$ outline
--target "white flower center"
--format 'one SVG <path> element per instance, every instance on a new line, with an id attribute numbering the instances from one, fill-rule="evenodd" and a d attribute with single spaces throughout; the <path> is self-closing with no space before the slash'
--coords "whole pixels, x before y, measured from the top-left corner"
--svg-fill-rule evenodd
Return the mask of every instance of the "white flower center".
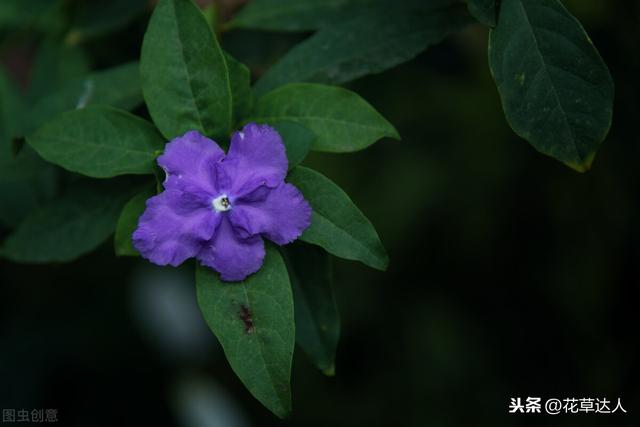
<path id="1" fill-rule="evenodd" d="M 226 194 L 223 194 L 218 197 L 212 200 L 212 205 L 214 209 L 218 212 L 222 212 L 229 211 L 232 207 L 228 197 Z"/>

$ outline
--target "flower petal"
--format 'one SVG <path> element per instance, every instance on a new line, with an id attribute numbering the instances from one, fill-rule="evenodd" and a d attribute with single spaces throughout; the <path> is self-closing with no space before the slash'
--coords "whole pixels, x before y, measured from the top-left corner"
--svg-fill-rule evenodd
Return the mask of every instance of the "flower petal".
<path id="1" fill-rule="evenodd" d="M 147 200 L 145 211 L 139 220 L 138 226 L 132 237 L 134 247 L 140 252 L 143 257 L 156 264 L 177 266 L 189 258 L 197 255 L 203 246 L 213 235 L 220 222 L 220 215 L 214 212 L 198 194 L 183 193 L 176 190 L 167 190 L 162 193 Z"/>
<path id="2" fill-rule="evenodd" d="M 251 274 L 259 270 L 262 265 L 265 254 L 264 242 L 260 236 L 255 236 L 244 239 L 240 238 L 234 231 L 228 217 L 223 215 L 220 225 L 217 230 L 213 239 L 203 247 L 196 258 L 204 265 L 212 268 L 219 272 L 222 280 L 229 281 L 241 281 Z"/>
<path id="3" fill-rule="evenodd" d="M 166 145 L 164 153 L 156 160 L 168 175 L 163 186 L 167 189 L 202 188 L 214 194 L 217 190 L 217 179 L 216 166 L 225 156 L 224 151 L 212 140 L 195 131 L 189 131 L 182 136 L 174 139 Z"/>
<path id="4" fill-rule="evenodd" d="M 230 218 L 234 226 L 242 238 L 259 234 L 280 245 L 287 244 L 298 238 L 311 223 L 312 209 L 301 193 L 295 186 L 283 182 L 279 187 L 270 190 L 265 198 L 255 197 L 248 197 L 239 199 L 230 212 Z"/>
<path id="5" fill-rule="evenodd" d="M 288 165 L 284 144 L 278 132 L 266 125 L 252 124 L 247 125 L 239 132 L 233 134 L 228 155 L 222 164 L 222 168 L 226 177 L 225 184 L 229 192 L 235 196 L 239 197 L 263 185 L 273 188 L 280 184 L 286 176 Z"/>

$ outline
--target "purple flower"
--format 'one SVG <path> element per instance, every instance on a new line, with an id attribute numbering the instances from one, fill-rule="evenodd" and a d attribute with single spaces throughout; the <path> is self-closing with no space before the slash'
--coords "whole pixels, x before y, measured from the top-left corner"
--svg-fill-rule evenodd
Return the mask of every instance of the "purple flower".
<path id="1" fill-rule="evenodd" d="M 165 191 L 147 201 L 146 208 L 133 235 L 133 244 L 142 255 L 155 264 L 176 266 L 192 257 L 219 272 L 224 281 L 240 281 L 261 268 L 265 252 L 263 237 L 281 246 L 298 238 L 311 222 L 311 208 L 298 189 L 284 181 L 289 166 L 280 135 L 272 128 L 265 125 L 248 124 L 239 132 L 233 134 L 228 155 L 213 141 L 195 131 L 191 131 L 167 144 L 165 151 L 157 160 L 167 175 L 164 185 Z"/>

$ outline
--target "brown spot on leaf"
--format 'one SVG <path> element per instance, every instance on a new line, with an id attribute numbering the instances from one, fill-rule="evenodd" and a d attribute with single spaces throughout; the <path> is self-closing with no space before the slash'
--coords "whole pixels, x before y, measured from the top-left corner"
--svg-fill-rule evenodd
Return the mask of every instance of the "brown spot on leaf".
<path id="1" fill-rule="evenodd" d="M 239 315 L 240 319 L 243 321 L 246 335 L 255 332 L 255 326 L 253 322 L 252 314 L 248 307 L 244 305 L 241 305 Z"/>

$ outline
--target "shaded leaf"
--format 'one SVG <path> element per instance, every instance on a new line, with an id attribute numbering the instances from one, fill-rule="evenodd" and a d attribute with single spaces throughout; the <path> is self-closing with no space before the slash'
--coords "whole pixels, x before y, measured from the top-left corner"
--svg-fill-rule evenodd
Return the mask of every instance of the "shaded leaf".
<path id="1" fill-rule="evenodd" d="M 263 75 L 256 85 L 256 94 L 263 94 L 286 83 L 303 82 L 312 82 L 337 84 L 347 82 L 368 74 L 378 73 L 414 58 L 418 54 L 430 46 L 441 41 L 450 34 L 457 31 L 471 21 L 459 6 L 450 6 L 444 9 L 430 9 L 422 7 L 367 9 L 353 15 L 352 19 L 341 22 L 321 30 L 308 39 L 292 48 L 285 56 Z"/>
<path id="2" fill-rule="evenodd" d="M 24 108 L 21 97 L 12 81 L 0 69 L 0 200 L 0 224 L 13 227 L 35 208 L 42 205 L 53 196 L 56 186 L 56 176 L 53 166 L 45 162 L 29 147 L 24 147 L 17 153 L 13 153 L 11 141 L 20 131 L 24 114 Z"/>
<path id="3" fill-rule="evenodd" d="M 579 22 L 556 0 L 512 0 L 502 2 L 498 25 L 491 31 L 489 49 L 490 67 L 499 90 L 506 117 L 514 131 L 533 145 L 537 150 L 554 158 L 581 172 L 589 169 L 598 147 L 607 135 L 611 122 L 613 105 L 614 87 L 608 69 Z"/>
<path id="4" fill-rule="evenodd" d="M 249 114 L 253 105 L 253 93 L 251 89 L 251 77 L 249 68 L 244 64 L 238 61 L 228 54 L 224 54 L 228 68 L 233 102 L 233 124 L 241 120 Z"/>
<path id="5" fill-rule="evenodd" d="M 497 15 L 497 0 L 467 0 L 467 6 L 470 13 L 477 21 L 487 26 L 493 27 L 496 25 Z"/>
<path id="6" fill-rule="evenodd" d="M 39 100 L 28 112 L 28 125 L 24 130 L 24 135 L 28 135 L 45 122 L 59 113 L 92 105 L 107 105 L 126 110 L 130 110 L 142 104 L 142 93 L 140 85 L 138 63 L 132 62 L 101 71 L 94 72 L 68 83 L 55 92 Z"/>
<path id="7" fill-rule="evenodd" d="M 77 80 L 85 76 L 89 69 L 88 59 L 82 50 L 72 46 L 65 45 L 54 39 L 45 39 L 40 45 L 36 54 L 32 68 L 27 95 L 30 102 L 36 102 L 42 99 L 46 96 L 59 90 L 71 81 Z"/>
<path id="8" fill-rule="evenodd" d="M 436 8 L 455 3 L 457 0 L 404 0 L 400 2 L 393 0 L 251 0 L 227 25 L 227 29 L 239 28 L 278 31 L 310 31 L 333 26 L 362 13 L 367 13 L 374 9 L 377 13 L 384 14 L 390 10 L 396 10 L 408 7 L 417 7 L 423 10 Z"/>
<path id="9" fill-rule="evenodd" d="M 297 242 L 282 248 L 284 253 L 293 289 L 295 311 L 296 333 L 296 341 L 308 355 L 316 366 L 326 375 L 331 376 L 335 375 L 335 358 L 340 332 L 340 320 L 332 288 L 332 277 L 331 258 L 322 248 Z"/>
<path id="10" fill-rule="evenodd" d="M 149 23 L 142 47 L 140 66 L 143 94 L 150 114 L 156 125 L 168 140 L 181 135 L 190 130 L 198 130 L 203 134 L 214 138 L 228 135 L 231 127 L 233 103 L 229 75 L 224 55 L 209 25 L 200 10 L 189 0 L 160 0 Z"/>
<path id="11" fill-rule="evenodd" d="M 265 95 L 257 101 L 251 121 L 270 123 L 289 121 L 299 123 L 314 133 L 316 137 L 312 149 L 319 151 L 334 152 L 349 152 L 363 149 L 384 137 L 399 139 L 399 135 L 393 126 L 369 104 L 357 94 L 342 88 L 316 84 L 297 83 L 284 86 Z"/>
<path id="12" fill-rule="evenodd" d="M 0 145 L 2 143 L 0 155 L 4 156 L 6 153 L 10 152 L 10 140 L 17 135 L 20 131 L 24 114 L 24 103 L 15 82 L 0 68 Z"/>
<path id="13" fill-rule="evenodd" d="M 59 32 L 64 24 L 64 0 L 2 0 L 0 3 L 0 30 L 21 28 L 29 27 L 37 30 L 55 34 Z"/>
<path id="14" fill-rule="evenodd" d="M 289 171 L 302 162 L 309 152 L 315 139 L 315 135 L 305 127 L 295 122 L 285 121 L 279 121 L 281 122 L 268 123 L 275 128 L 281 136 L 285 147 L 288 160 Z"/>
<path id="15" fill-rule="evenodd" d="M 306 31 L 318 29 L 331 23 L 349 11 L 349 6 L 354 4 L 365 5 L 372 0 L 253 0 L 246 5 L 234 18 L 228 25 L 228 29 L 237 28 L 256 29 L 282 31 Z"/>
<path id="16" fill-rule="evenodd" d="M 44 125 L 28 138 L 28 143 L 46 160 L 71 171 L 98 178 L 106 178 L 124 174 L 152 174 L 154 160 L 163 147 L 164 141 L 153 125 L 138 117 L 124 111 L 102 106 L 96 106 L 60 114 Z"/>
<path id="17" fill-rule="evenodd" d="M 279 417 L 286 417 L 291 412 L 290 377 L 295 334 L 292 293 L 285 265 L 278 251 L 271 245 L 267 245 L 264 263 L 261 269 L 242 282 L 221 282 L 217 273 L 206 267 L 198 266 L 196 272 L 197 297 L 200 308 L 207 323 L 220 342 L 231 367 L 251 393 L 264 405 Z"/>
<path id="18" fill-rule="evenodd" d="M 381 270 L 386 270 L 388 263 L 388 256 L 372 224 L 356 206 L 345 192 L 323 175 L 313 170 L 299 166 L 289 173 L 288 181 L 300 189 L 313 208 L 312 225 L 304 232 L 300 239 L 307 242 L 320 246 L 330 253 L 341 258 L 359 261 L 371 267 Z"/>
<path id="19" fill-rule="evenodd" d="M 119 214 L 131 191 L 111 182 L 77 184 L 61 197 L 51 201 L 48 205 L 33 212 L 8 236 L 0 250 L 0 255 L 15 262 L 34 263 L 69 262 L 95 249 L 113 233 Z"/>
<path id="20" fill-rule="evenodd" d="M 202 12 L 208 24 L 212 29 L 215 35 L 217 32 L 218 20 L 219 18 L 216 4 L 212 3 L 201 8 Z"/>
<path id="21" fill-rule="evenodd" d="M 66 39 L 68 43 L 73 44 L 79 43 L 121 29 L 143 12 L 148 2 L 147 0 L 93 0 L 79 2 L 74 13 L 71 28 L 68 33 Z"/>
<path id="22" fill-rule="evenodd" d="M 136 195 L 126 203 L 121 212 L 116 227 L 114 241 L 114 249 L 117 256 L 139 256 L 138 252 L 133 246 L 132 239 L 132 235 L 137 227 L 139 218 L 143 213 L 146 207 L 146 201 L 155 194 L 154 188 L 147 188 Z"/>
<path id="23" fill-rule="evenodd" d="M 16 225 L 34 209 L 43 205 L 54 196 L 57 185 L 57 175 L 53 166 L 45 162 L 29 147 L 24 147 L 16 157 L 12 156 L 6 146 L 0 143 L 0 200 L 0 224 L 12 227 Z"/>

